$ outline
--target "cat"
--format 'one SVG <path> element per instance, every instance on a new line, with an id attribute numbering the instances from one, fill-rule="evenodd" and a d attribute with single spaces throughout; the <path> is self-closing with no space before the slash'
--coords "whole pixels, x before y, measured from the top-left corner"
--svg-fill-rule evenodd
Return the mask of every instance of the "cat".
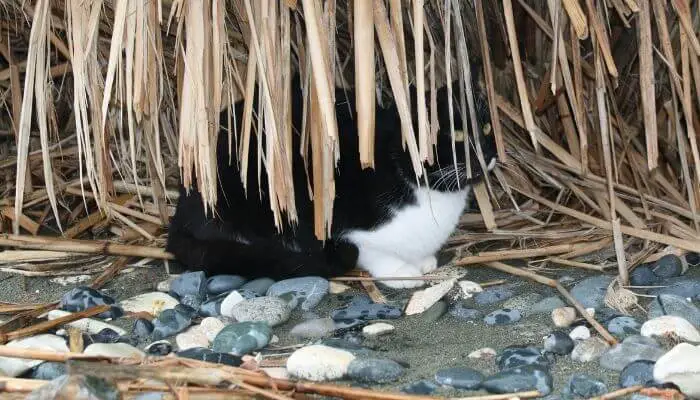
<path id="1" fill-rule="evenodd" d="M 342 275 L 357 266 L 378 278 L 403 277 L 419 277 L 437 268 L 436 255 L 454 231 L 471 195 L 471 187 L 497 164 L 496 144 L 490 126 L 490 111 L 484 88 L 478 82 L 480 65 L 474 62 L 471 69 L 477 122 L 486 171 L 479 165 L 474 145 L 469 145 L 471 178 L 467 178 L 464 145 L 462 141 L 471 138 L 470 119 L 463 120 L 459 114 L 459 84 L 453 83 L 457 170 L 454 161 L 449 116 L 447 86 L 436 91 L 439 127 L 434 164 L 425 164 L 427 174 L 417 182 L 408 151 L 402 144 L 400 120 L 396 105 L 377 107 L 375 129 L 375 169 L 360 168 L 354 92 L 336 87 L 336 113 L 341 157 L 335 175 L 336 193 L 330 237 L 322 242 L 314 236 L 313 204 L 306 189 L 311 175 L 311 162 L 306 166 L 299 151 L 303 96 L 298 75 L 292 81 L 293 167 L 298 224 L 291 226 L 283 215 L 284 226 L 280 233 L 275 227 L 267 190 L 266 174 L 262 170 L 259 187 L 256 157 L 258 140 L 251 133 L 247 196 L 244 191 L 234 150 L 233 161 L 229 163 L 228 132 L 219 133 L 217 146 L 218 200 L 213 218 L 211 211 L 205 215 L 202 199 L 194 185 L 189 194 L 182 185 L 176 211 L 170 223 L 166 248 L 180 263 L 193 270 L 204 270 L 208 275 L 235 274 L 248 278 L 267 277 L 277 280 L 305 276 L 333 277 Z M 419 279 L 379 280 L 382 284 L 394 288 L 414 288 L 425 284 Z M 239 128 L 243 110 L 243 100 L 234 105 Z M 411 85 L 412 110 L 416 109 L 416 89 Z M 417 138 L 417 116 L 412 116 Z"/>

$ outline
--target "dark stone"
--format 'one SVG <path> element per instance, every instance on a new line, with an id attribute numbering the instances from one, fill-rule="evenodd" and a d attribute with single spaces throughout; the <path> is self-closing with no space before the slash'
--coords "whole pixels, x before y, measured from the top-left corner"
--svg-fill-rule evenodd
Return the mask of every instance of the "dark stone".
<path id="1" fill-rule="evenodd" d="M 158 317 L 153 322 L 154 326 L 153 337 L 154 340 L 160 340 L 175 335 L 184 330 L 191 325 L 191 318 L 187 315 L 177 311 L 174 309 L 168 309 L 161 312 Z"/>
<path id="2" fill-rule="evenodd" d="M 673 254 L 669 254 L 664 256 L 655 262 L 652 270 L 657 277 L 665 279 L 680 276 L 683 272 L 683 267 L 681 259 L 677 256 Z"/>
<path id="3" fill-rule="evenodd" d="M 630 284 L 633 286 L 653 286 L 658 284 L 659 279 L 648 265 L 640 265 L 633 270 L 630 274 Z"/>
<path id="4" fill-rule="evenodd" d="M 619 385 L 623 388 L 638 385 L 647 386 L 654 383 L 653 372 L 655 362 L 647 360 L 638 360 L 629 364 L 621 371 L 619 379 Z"/>
<path id="5" fill-rule="evenodd" d="M 496 358 L 496 362 L 500 370 L 504 370 L 527 365 L 537 365 L 543 367 L 549 367 L 549 362 L 547 359 L 538 348 L 531 346 L 510 346 L 501 351 Z"/>
<path id="6" fill-rule="evenodd" d="M 604 394 L 608 392 L 607 386 L 602 382 L 592 378 L 584 374 L 575 374 L 570 378 L 567 389 L 570 394 L 586 398 L 596 397 Z"/>
<path id="7" fill-rule="evenodd" d="M 66 367 L 65 363 L 55 362 L 45 362 L 32 369 L 29 375 L 29 379 L 45 380 L 49 381 L 54 379 L 62 375 L 66 374 Z"/>
<path id="8" fill-rule="evenodd" d="M 689 266 L 694 267 L 696 267 L 700 265 L 700 253 L 694 252 L 690 252 L 685 255 L 685 258 Z"/>
<path id="9" fill-rule="evenodd" d="M 580 302 L 583 307 L 588 308 L 593 308 L 598 309 L 604 306 L 604 299 L 608 286 L 614 277 L 603 275 L 598 275 L 592 277 L 586 278 L 575 285 L 570 292 L 575 299 Z"/>
<path id="10" fill-rule="evenodd" d="M 246 290 L 254 293 L 258 296 L 265 296 L 268 290 L 275 282 L 275 281 L 269 278 L 258 278 L 253 280 L 246 283 L 239 288 L 242 290 Z"/>
<path id="11" fill-rule="evenodd" d="M 357 358 L 350 362 L 347 373 L 349 378 L 355 381 L 363 383 L 383 383 L 392 382 L 396 380 L 404 374 L 404 368 L 396 362 L 388 359 L 370 358 Z"/>
<path id="12" fill-rule="evenodd" d="M 217 275 L 209 278 L 206 282 L 206 292 L 208 296 L 214 296 L 230 292 L 238 288 L 244 284 L 247 280 L 241 276 L 235 275 Z"/>
<path id="13" fill-rule="evenodd" d="M 331 316 L 335 321 L 354 319 L 368 320 L 383 319 L 395 319 L 401 317 L 402 311 L 398 307 L 382 304 L 378 304 L 371 301 L 368 297 L 362 296 L 355 296 L 348 305 L 338 308 L 332 312 Z"/>
<path id="14" fill-rule="evenodd" d="M 189 306 L 195 309 L 199 308 L 204 299 L 206 284 L 206 274 L 202 271 L 198 271 L 194 272 L 188 272 L 179 276 L 171 283 L 170 292 L 176 296 L 182 304 Z"/>
<path id="15" fill-rule="evenodd" d="M 182 351 L 176 353 L 176 356 L 193 359 L 214 363 L 232 366 L 236 367 L 242 365 L 242 360 L 240 357 L 225 353 L 221 353 L 215 352 L 209 349 L 196 347 L 198 348 L 192 348 Z"/>
<path id="16" fill-rule="evenodd" d="M 452 305 L 449 309 L 449 314 L 454 317 L 461 320 L 470 321 L 481 319 L 482 315 L 481 311 L 475 309 L 469 308 L 462 302 L 459 302 Z"/>
<path id="17" fill-rule="evenodd" d="M 627 316 L 620 316 L 614 318 L 607 323 L 607 328 L 609 332 L 618 338 L 624 338 L 633 335 L 637 335 L 640 331 L 641 325 L 635 318 Z"/>
<path id="18" fill-rule="evenodd" d="M 429 381 L 425 380 L 421 380 L 410 384 L 402 388 L 401 391 L 408 394 L 419 395 L 430 395 L 436 391 L 438 387 L 433 383 Z"/>
<path id="19" fill-rule="evenodd" d="M 162 340 L 161 341 L 157 341 L 150 344 L 144 349 L 149 355 L 161 356 L 165 356 L 171 353 L 173 349 L 172 345 L 168 341 Z"/>
<path id="20" fill-rule="evenodd" d="M 547 395 L 551 392 L 553 380 L 551 375 L 547 368 L 535 365 L 527 365 L 521 367 L 513 368 L 501 371 L 484 379 L 481 386 L 484 389 L 492 393 L 513 393 L 533 390 L 537 390 L 543 395 Z"/>
<path id="21" fill-rule="evenodd" d="M 484 317 L 484 322 L 488 325 L 505 325 L 514 323 L 518 321 L 522 318 L 521 312 L 517 310 L 504 308 L 504 309 L 495 310 Z"/>
<path id="22" fill-rule="evenodd" d="M 684 276 L 680 277 L 670 278 L 663 281 L 664 287 L 655 288 L 650 290 L 649 294 L 653 296 L 659 296 L 663 294 L 669 294 L 684 298 L 695 298 L 696 296 L 700 296 L 700 278 L 691 278 Z"/>
<path id="23" fill-rule="evenodd" d="M 86 286 L 79 286 L 64 294 L 59 304 L 59 309 L 70 312 L 80 312 L 101 305 L 113 305 L 117 302 L 113 298 L 99 291 Z M 123 310 L 117 306 L 112 306 L 109 310 L 97 315 L 98 318 L 110 318 L 114 319 L 123 315 Z"/>
<path id="24" fill-rule="evenodd" d="M 456 367 L 452 368 L 442 369 L 436 372 L 435 378 L 436 382 L 441 385 L 450 386 L 460 389 L 475 390 L 481 386 L 481 383 L 484 379 L 484 375 L 480 372 L 471 368 L 461 367 Z"/>
<path id="25" fill-rule="evenodd" d="M 154 326 L 152 322 L 146 319 L 138 318 L 134 323 L 132 330 L 131 335 L 137 338 L 144 339 L 148 338 L 153 334 Z"/>
<path id="26" fill-rule="evenodd" d="M 666 315 L 677 316 L 686 320 L 695 326 L 700 326 L 700 309 L 692 303 L 681 297 L 669 294 L 662 294 L 651 301 L 649 309 L 648 318 L 650 319 Z"/>
<path id="27" fill-rule="evenodd" d="M 559 355 L 566 355 L 572 352 L 575 345 L 574 341 L 566 332 L 560 331 L 554 331 L 547 336 L 544 341 L 544 349 L 545 351 Z"/>
<path id="28" fill-rule="evenodd" d="M 515 295 L 514 291 L 510 287 L 502 286 L 495 286 L 497 287 L 490 288 L 478 293 L 474 296 L 474 300 L 477 304 L 482 305 L 490 305 L 498 303 L 507 300 Z"/>

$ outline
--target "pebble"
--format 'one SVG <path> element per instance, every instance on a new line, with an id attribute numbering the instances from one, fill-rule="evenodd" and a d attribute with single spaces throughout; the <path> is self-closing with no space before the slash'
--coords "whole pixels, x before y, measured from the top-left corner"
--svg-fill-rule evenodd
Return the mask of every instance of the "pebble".
<path id="1" fill-rule="evenodd" d="M 375 358 L 356 358 L 349 363 L 347 373 L 348 377 L 356 382 L 376 384 L 379 383 L 386 383 L 395 381 L 404 374 L 404 367 L 392 360 Z"/>
<path id="2" fill-rule="evenodd" d="M 663 287 L 651 289 L 648 294 L 654 296 L 658 296 L 662 294 L 670 294 L 685 298 L 695 298 L 700 295 L 700 278 L 690 278 L 683 276 L 681 277 L 670 278 L 663 281 Z"/>
<path id="3" fill-rule="evenodd" d="M 491 359 L 496 357 L 497 353 L 493 348 L 486 347 L 484 348 L 478 349 L 469 353 L 467 357 L 473 359 Z"/>
<path id="4" fill-rule="evenodd" d="M 355 359 L 355 355 L 347 351 L 323 345 L 312 345 L 301 348 L 295 351 L 287 360 L 286 366 L 291 376 L 312 381 L 326 381 L 339 379 L 346 375 L 350 363 Z"/>
<path id="5" fill-rule="evenodd" d="M 244 300 L 238 303 L 232 308 L 230 316 L 241 322 L 264 322 L 273 327 L 284 323 L 290 318 L 291 312 L 290 305 L 285 301 L 277 297 L 267 296 Z"/>
<path id="6" fill-rule="evenodd" d="M 105 328 L 95 334 L 86 335 L 84 338 L 84 343 L 88 344 L 91 343 L 114 343 L 119 342 L 123 335 L 109 328 Z"/>
<path id="7" fill-rule="evenodd" d="M 572 307 L 562 307 L 553 310 L 551 314 L 552 321 L 556 327 L 562 328 L 569 327 L 575 321 L 576 317 L 576 310 Z"/>
<path id="8" fill-rule="evenodd" d="M 216 275 L 207 279 L 205 286 L 206 294 L 210 297 L 230 292 L 242 286 L 247 280 L 243 277 L 236 275 Z"/>
<path id="9" fill-rule="evenodd" d="M 665 336 L 669 334 L 673 334 L 686 341 L 695 342 L 700 342 L 700 332 L 689 322 L 681 317 L 673 316 L 661 316 L 649 320 L 644 323 L 641 328 L 641 335 L 646 337 L 661 336 Z"/>
<path id="10" fill-rule="evenodd" d="M 203 304 L 207 304 L 210 302 L 219 302 L 219 307 L 218 314 L 223 316 L 232 317 L 233 310 L 235 306 L 245 300 L 245 299 L 238 291 L 234 290 L 227 294 L 222 300 L 218 297 L 212 298 Z"/>
<path id="11" fill-rule="evenodd" d="M 422 290 L 415 291 L 412 295 L 405 309 L 405 315 L 413 315 L 422 313 L 429 309 L 441 299 L 453 288 L 457 280 L 453 279 L 451 280 L 447 280 Z"/>
<path id="12" fill-rule="evenodd" d="M 189 272 L 179 275 L 176 279 L 171 282 L 170 288 L 170 292 L 176 295 L 181 303 L 198 309 L 204 298 L 206 286 L 206 274 L 202 271 L 197 271 L 195 272 Z"/>
<path id="13" fill-rule="evenodd" d="M 283 280 L 272 284 L 267 290 L 267 296 L 280 296 L 288 293 L 292 294 L 297 301 L 301 302 L 301 306 L 302 310 L 307 311 L 316 307 L 329 292 L 329 281 L 323 278 L 310 276 L 312 277 L 302 277 Z"/>
<path id="14" fill-rule="evenodd" d="M 197 318 L 198 314 L 198 313 L 196 309 L 190 306 L 183 304 L 178 304 L 172 309 L 187 317 L 191 319 Z"/>
<path id="15" fill-rule="evenodd" d="M 681 259 L 677 256 L 673 254 L 667 254 L 655 262 L 652 268 L 653 273 L 658 277 L 663 279 L 676 277 L 680 276 L 684 272 L 683 267 Z"/>
<path id="16" fill-rule="evenodd" d="M 363 327 L 362 331 L 364 335 L 370 337 L 374 337 L 388 334 L 394 331 L 395 327 L 389 323 L 377 322 L 379 323 L 374 323 Z"/>
<path id="17" fill-rule="evenodd" d="M 498 394 L 505 393 L 514 393 L 524 391 L 537 390 L 543 395 L 548 395 L 552 390 L 553 379 L 549 371 L 541 366 L 529 365 L 501 371 L 486 378 L 482 382 L 481 387 L 489 392 Z"/>
<path id="18" fill-rule="evenodd" d="M 681 297 L 670 294 L 662 294 L 651 301 L 648 314 L 648 318 L 655 318 L 664 315 L 668 315 L 677 316 L 685 319 L 696 327 L 700 326 L 700 309 L 692 303 Z"/>
<path id="19" fill-rule="evenodd" d="M 65 311 L 74 312 L 84 311 L 90 308 L 101 305 L 113 305 L 116 303 L 113 298 L 101 292 L 86 286 L 80 286 L 72 289 L 61 298 L 58 308 Z M 98 315 L 99 318 L 117 318 L 123 315 L 123 311 L 114 305 L 111 309 Z"/>
<path id="20" fill-rule="evenodd" d="M 415 382 L 411 383 L 401 389 L 401 391 L 408 394 L 419 395 L 430 395 L 434 393 L 438 388 L 435 384 L 430 381 L 426 380 L 422 380 Z"/>
<path id="21" fill-rule="evenodd" d="M 572 352 L 575 345 L 574 340 L 566 333 L 562 331 L 554 331 L 547 336 L 544 340 L 544 350 L 548 352 L 560 355 L 566 355 Z"/>
<path id="22" fill-rule="evenodd" d="M 134 323 L 131 333 L 133 337 L 141 339 L 145 339 L 151 336 L 154 330 L 154 326 L 152 322 L 146 319 L 138 318 Z"/>
<path id="23" fill-rule="evenodd" d="M 696 398 L 700 397 L 700 361 L 700 346 L 696 346 L 686 343 L 679 343 L 668 352 L 658 359 L 654 367 L 653 374 L 655 381 L 660 383 L 671 382 L 678 386 L 684 394 L 692 398 Z"/>
<path id="24" fill-rule="evenodd" d="M 488 325 L 505 325 L 517 322 L 522 318 L 521 312 L 513 309 L 504 308 L 502 309 L 496 310 L 488 314 L 484 318 L 484 322 Z"/>
<path id="25" fill-rule="evenodd" d="M 154 326 L 153 335 L 153 340 L 158 340 L 173 336 L 189 327 L 191 323 L 191 319 L 189 315 L 184 314 L 175 309 L 162 311 L 157 318 L 152 321 Z"/>
<path id="26" fill-rule="evenodd" d="M 573 297 L 585 308 L 593 308 L 597 309 L 605 306 L 604 299 L 608 287 L 613 278 L 614 277 L 603 275 L 599 275 L 584 279 L 575 285 L 570 292 Z"/>
<path id="27" fill-rule="evenodd" d="M 258 296 L 265 296 L 268 290 L 275 282 L 275 281 L 269 278 L 263 278 L 258 278 L 245 283 L 239 288 L 242 290 L 246 290 L 254 293 Z"/>
<path id="28" fill-rule="evenodd" d="M 348 305 L 338 308 L 332 312 L 331 317 L 335 320 L 360 319 L 364 320 L 387 319 L 395 319 L 402 316 L 402 312 L 400 308 L 390 305 L 374 303 L 367 296 L 361 295 L 359 296 L 355 296 Z"/>
<path id="29" fill-rule="evenodd" d="M 438 370 L 435 375 L 435 380 L 438 384 L 446 386 L 451 386 L 458 389 L 473 390 L 478 390 L 485 377 L 481 372 L 470 368 L 462 367 L 452 367 L 454 368 L 449 368 Z"/>
<path id="30" fill-rule="evenodd" d="M 177 356 L 187 358 L 199 360 L 214 363 L 232 366 L 236 367 L 241 365 L 242 361 L 241 357 L 225 353 L 216 352 L 206 348 L 194 348 L 183 351 L 177 352 Z"/>
<path id="31" fill-rule="evenodd" d="M 591 337 L 578 343 L 574 348 L 571 354 L 572 360 L 580 362 L 589 362 L 598 359 L 610 346 L 603 340 L 597 337 Z"/>
<path id="32" fill-rule="evenodd" d="M 224 293 L 222 294 L 210 297 L 201 304 L 198 310 L 198 315 L 205 317 L 216 317 L 222 315 L 221 308 L 223 300 L 231 293 Z"/>
<path id="33" fill-rule="evenodd" d="M 533 314 L 549 314 L 555 309 L 563 307 L 566 307 L 566 303 L 558 296 L 550 296 L 552 297 L 547 297 L 541 300 L 536 303 L 530 308 L 529 312 Z"/>
<path id="34" fill-rule="evenodd" d="M 218 334 L 226 325 L 220 320 L 216 318 L 212 317 L 206 317 L 200 322 L 199 326 L 202 330 L 209 341 L 212 342 Z"/>
<path id="35" fill-rule="evenodd" d="M 549 361 L 544 357 L 540 349 L 533 346 L 510 346 L 503 349 L 496 359 L 496 363 L 500 371 L 503 370 L 526 365 L 538 365 L 546 368 L 549 364 Z"/>
<path id="36" fill-rule="evenodd" d="M 329 293 L 334 294 L 340 294 L 345 292 L 350 289 L 351 289 L 351 287 L 342 283 L 334 281 L 331 281 L 329 285 Z"/>
<path id="37" fill-rule="evenodd" d="M 293 327 L 289 333 L 290 336 L 301 339 L 317 339 L 327 337 L 332 335 L 336 328 L 336 323 L 330 318 L 319 318 L 304 321 Z"/>
<path id="38" fill-rule="evenodd" d="M 150 292 L 138 295 L 122 301 L 121 300 L 120 305 L 124 311 L 137 313 L 142 312 L 146 312 L 157 316 L 162 311 L 168 309 L 172 309 L 180 303 L 177 300 L 168 294 L 155 291 L 157 292 Z"/>
<path id="39" fill-rule="evenodd" d="M 41 386 L 34 390 L 26 396 L 26 400 L 64 399 L 91 400 L 97 399 L 114 400 L 122 398 L 120 391 L 111 383 L 107 381 L 96 377 L 83 375 L 62 375 Z"/>
<path id="40" fill-rule="evenodd" d="M 165 340 L 159 340 L 161 341 L 156 341 L 150 344 L 144 349 L 147 354 L 157 356 L 165 356 L 171 353 L 173 349 L 171 343 Z"/>
<path id="41" fill-rule="evenodd" d="M 579 397 L 588 398 L 600 396 L 608 392 L 607 386 L 602 382 L 584 374 L 574 374 L 569 380 L 567 388 L 569 393 Z"/>
<path id="42" fill-rule="evenodd" d="M 59 336 L 51 334 L 40 334 L 38 335 L 13 340 L 7 343 L 7 347 L 12 348 L 42 350 L 56 352 L 69 352 L 65 339 Z M 7 357 L 0 357 L 0 375 L 12 377 L 16 377 L 44 362 L 40 360 L 23 359 Z"/>
<path id="43" fill-rule="evenodd" d="M 232 324 L 225 327 L 218 333 L 212 342 L 212 350 L 218 352 L 229 353 L 240 356 L 265 347 L 270 342 L 272 335 L 272 331 L 266 322 L 251 322 L 241 322 Z"/>
<path id="44" fill-rule="evenodd" d="M 600 357 L 600 365 L 604 368 L 617 371 L 621 371 L 629 364 L 635 361 L 644 360 L 655 361 L 664 354 L 664 351 L 656 345 L 646 343 L 633 339 L 627 339 L 620 343 L 614 346 Z"/>
<path id="45" fill-rule="evenodd" d="M 145 353 L 139 349 L 127 343 L 95 343 L 86 347 L 84 351 L 85 355 L 109 357 L 145 358 Z"/>
<path id="46" fill-rule="evenodd" d="M 519 311 L 523 314 L 527 313 L 532 307 L 532 306 L 538 302 L 542 299 L 542 294 L 532 292 L 519 295 L 511 298 L 505 301 L 501 307 L 506 308 L 514 309 Z"/>
<path id="47" fill-rule="evenodd" d="M 55 362 L 45 362 L 32 369 L 30 376 L 31 379 L 44 380 L 52 380 L 62 375 L 66 374 L 66 367 L 65 363 Z"/>
<path id="48" fill-rule="evenodd" d="M 123 329 L 96 319 L 83 318 L 63 325 L 82 331 L 89 334 L 96 334 L 105 329 L 110 329 L 116 332 L 120 335 L 125 335 L 127 332 Z M 72 314 L 71 312 L 56 309 L 48 312 L 47 317 L 48 320 L 52 320 Z"/>
<path id="49" fill-rule="evenodd" d="M 685 255 L 685 258 L 689 266 L 694 267 L 696 267 L 700 265 L 700 253 L 694 252 L 690 252 Z"/>
<path id="50" fill-rule="evenodd" d="M 479 310 L 467 307 L 463 302 L 457 302 L 450 306 L 448 311 L 450 315 L 458 319 L 467 321 L 471 321 L 481 319 L 483 314 Z"/>
<path id="51" fill-rule="evenodd" d="M 460 288 L 460 291 L 462 298 L 467 299 L 471 298 L 475 293 L 479 293 L 483 292 L 483 288 L 478 283 L 465 280 L 456 282 Z"/>
<path id="52" fill-rule="evenodd" d="M 167 279 L 162 281 L 158 282 L 156 286 L 156 290 L 160 292 L 170 292 L 172 282 L 180 275 L 171 274 Z"/>
<path id="53" fill-rule="evenodd" d="M 612 319 L 608 321 L 607 328 L 609 332 L 618 338 L 624 338 L 633 335 L 639 335 L 641 325 L 635 318 L 627 316 L 620 316 Z"/>
<path id="54" fill-rule="evenodd" d="M 481 292 L 476 294 L 474 297 L 475 302 L 480 305 L 491 305 L 507 300 L 515 295 L 514 291 L 508 286 L 498 286 L 489 288 Z"/>
<path id="55" fill-rule="evenodd" d="M 582 341 L 587 339 L 591 337 L 590 329 L 585 326 L 581 325 L 576 327 L 569 333 L 569 337 L 575 341 Z"/>
<path id="56" fill-rule="evenodd" d="M 211 344 L 204 332 L 198 324 L 176 335 L 175 340 L 177 346 L 180 351 L 185 350 L 192 348 L 199 347 L 207 347 Z"/>
<path id="57" fill-rule="evenodd" d="M 420 315 L 421 319 L 427 323 L 433 323 L 439 320 L 448 310 L 448 306 L 446 302 L 442 301 L 438 301 L 426 310 Z"/>
<path id="58" fill-rule="evenodd" d="M 647 360 L 638 360 L 627 365 L 620 373 L 619 382 L 620 387 L 625 388 L 632 386 L 639 385 L 647 386 L 653 383 L 653 371 L 655 362 Z"/>
<path id="59" fill-rule="evenodd" d="M 630 282 L 631 286 L 653 286 L 658 284 L 659 279 L 654 273 L 650 267 L 646 265 L 640 265 L 633 270 L 630 274 Z"/>

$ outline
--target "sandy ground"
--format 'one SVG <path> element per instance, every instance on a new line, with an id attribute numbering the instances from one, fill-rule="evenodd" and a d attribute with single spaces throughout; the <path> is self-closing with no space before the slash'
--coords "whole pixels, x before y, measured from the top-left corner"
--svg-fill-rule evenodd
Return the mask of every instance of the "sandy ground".
<path id="1" fill-rule="evenodd" d="M 398 389 L 409 383 L 424 379 L 432 380 L 436 371 L 442 368 L 461 366 L 471 367 L 489 374 L 497 371 L 493 360 L 470 359 L 466 356 L 473 351 L 485 347 L 491 347 L 498 351 L 510 345 L 529 345 L 542 346 L 542 340 L 553 328 L 549 315 L 528 315 L 517 323 L 505 326 L 487 326 L 482 322 L 465 322 L 446 314 L 436 322 L 428 322 L 419 316 L 411 316 L 389 321 L 397 329 L 391 334 L 374 339 L 366 339 L 363 344 L 384 356 L 391 358 L 408 366 L 406 374 L 397 382 L 379 387 L 386 389 Z M 57 300 L 75 284 L 64 285 L 53 282 L 48 278 L 25 278 L 7 274 L 0 274 L 0 301 L 18 303 L 37 303 Z M 118 299 L 123 299 L 140 293 L 155 290 L 156 284 L 166 278 L 164 267 L 158 266 L 133 268 L 109 282 L 103 290 Z M 560 391 L 573 373 L 584 373 L 604 381 L 611 390 L 617 386 L 618 373 L 601 369 L 597 362 L 587 363 L 574 363 L 567 357 L 559 357 L 552 369 L 555 393 Z M 465 279 L 482 282 L 500 279 L 519 284 L 515 291 L 519 294 L 536 292 L 546 296 L 555 294 L 553 289 L 485 268 L 471 267 Z M 303 318 L 301 311 L 295 311 L 289 321 L 274 330 L 280 340 L 275 347 L 303 344 L 290 338 L 286 333 Z M 319 317 L 329 316 L 331 310 L 344 303 L 336 296 L 328 296 L 314 311 Z M 552 277 L 569 276 L 577 280 L 589 274 L 573 269 L 547 272 Z M 390 302 L 400 302 L 409 296 L 411 292 L 382 289 Z M 440 388 L 435 395 L 465 396 L 476 393 Z M 116 325 L 129 329 L 133 321 L 122 319 Z M 498 304 L 484 307 L 474 306 L 486 313 L 498 308 Z M 285 351 L 272 351 L 277 355 Z"/>

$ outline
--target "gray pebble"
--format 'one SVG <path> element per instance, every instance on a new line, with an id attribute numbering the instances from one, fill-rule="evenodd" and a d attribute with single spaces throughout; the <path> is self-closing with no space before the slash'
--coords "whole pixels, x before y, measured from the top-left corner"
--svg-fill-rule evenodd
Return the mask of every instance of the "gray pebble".
<path id="1" fill-rule="evenodd" d="M 490 305 L 498 303 L 506 300 L 514 296 L 516 294 L 509 287 L 505 286 L 495 286 L 497 287 L 489 288 L 476 294 L 474 297 L 475 302 L 480 305 Z"/>
<path id="2" fill-rule="evenodd" d="M 603 275 L 599 275 L 584 279 L 575 285 L 570 292 L 575 299 L 580 302 L 583 307 L 588 308 L 593 308 L 597 309 L 604 306 L 604 299 L 608 286 L 614 277 Z"/>
<path id="3" fill-rule="evenodd" d="M 468 320 L 466 321 L 482 319 L 482 315 L 481 311 L 475 309 L 469 308 L 462 302 L 459 302 L 452 305 L 449 309 L 449 314 L 452 316 L 461 320 Z"/>
<path id="4" fill-rule="evenodd" d="M 212 350 L 216 352 L 225 353 L 229 353 L 237 356 L 241 356 L 255 350 L 265 347 L 269 342 L 272 336 L 272 332 L 269 326 L 263 322 L 240 322 L 226 326 L 217 334 L 212 343 Z"/>
<path id="5" fill-rule="evenodd" d="M 291 309 L 288 303 L 277 297 L 264 296 L 241 301 L 233 306 L 231 312 L 231 316 L 240 322 L 252 321 L 253 322 L 266 322 L 272 327 L 285 323 L 290 317 L 291 313 Z"/>
<path id="6" fill-rule="evenodd" d="M 692 303 L 681 297 L 670 294 L 662 294 L 656 298 L 650 303 L 648 315 L 649 319 L 652 319 L 664 315 L 668 315 L 677 316 L 685 319 L 696 327 L 700 326 L 700 309 Z"/>
<path id="7" fill-rule="evenodd" d="M 284 294 L 290 293 L 301 305 L 302 310 L 307 311 L 312 309 L 317 306 L 329 291 L 329 283 L 326 279 L 319 277 L 302 277 L 298 278 L 287 279 L 277 282 L 270 286 L 267 291 L 267 296 L 280 296 Z"/>
<path id="8" fill-rule="evenodd" d="M 392 382 L 396 380 L 404 374 L 404 368 L 396 362 L 388 359 L 368 358 L 357 358 L 350 362 L 348 369 L 348 377 L 355 381 L 363 383 L 383 383 Z"/>
<path id="9" fill-rule="evenodd" d="M 618 338 L 624 338 L 632 335 L 636 335 L 640 333 L 641 324 L 637 320 L 632 317 L 626 316 L 620 316 L 612 319 L 608 321 L 607 328 L 609 332 Z"/>
<path id="10" fill-rule="evenodd" d="M 654 383 L 653 370 L 655 362 L 647 360 L 638 360 L 629 364 L 621 371 L 619 379 L 619 385 L 623 388 L 638 385 L 642 385 L 647 386 Z"/>
<path id="11" fill-rule="evenodd" d="M 520 311 L 511 309 L 504 308 L 504 309 L 495 310 L 484 317 L 484 322 L 488 325 L 505 325 L 517 322 L 523 317 Z"/>
<path id="12" fill-rule="evenodd" d="M 544 341 L 544 350 L 548 352 L 560 355 L 566 355 L 570 353 L 573 349 L 575 345 L 574 341 L 566 332 L 560 331 L 554 331 L 547 336 Z"/>
<path id="13" fill-rule="evenodd" d="M 532 346 L 511 346 L 502 350 L 498 355 L 496 359 L 496 363 L 501 371 L 502 370 L 528 365 L 538 365 L 546 368 L 549 364 L 549 361 L 544 356 L 539 348 Z"/>
<path id="14" fill-rule="evenodd" d="M 532 365 L 519 367 L 501 371 L 484 379 L 481 386 L 488 391 L 492 393 L 514 393 L 524 391 L 537 390 L 544 395 L 548 395 L 552 390 L 553 379 L 550 373 L 547 369 L 540 366 Z"/>
<path id="15" fill-rule="evenodd" d="M 438 384 L 446 386 L 451 386 L 458 389 L 475 390 L 479 388 L 485 376 L 480 372 L 471 368 L 461 367 L 454 367 L 439 370 L 435 375 L 435 380 Z"/>
<path id="16" fill-rule="evenodd" d="M 584 374 L 575 374 L 570 379 L 567 388 L 569 393 L 573 395 L 588 398 L 599 396 L 608 392 L 607 386 L 602 382 Z"/>
<path id="17" fill-rule="evenodd" d="M 244 290 L 250 291 L 254 293 L 259 296 L 264 296 L 267 292 L 270 287 L 276 282 L 269 278 L 258 278 L 245 283 L 239 289 Z"/>

